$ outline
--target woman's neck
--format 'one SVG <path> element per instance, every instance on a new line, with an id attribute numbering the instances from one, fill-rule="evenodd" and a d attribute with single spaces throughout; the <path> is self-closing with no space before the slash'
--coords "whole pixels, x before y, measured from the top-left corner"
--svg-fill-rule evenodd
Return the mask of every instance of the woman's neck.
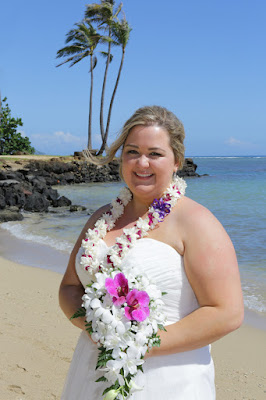
<path id="1" fill-rule="evenodd" d="M 151 202 L 147 202 L 141 201 L 134 196 L 133 197 L 131 201 L 128 205 L 128 212 L 136 221 L 139 217 L 143 217 L 147 212 L 149 208 L 152 201 Z"/>

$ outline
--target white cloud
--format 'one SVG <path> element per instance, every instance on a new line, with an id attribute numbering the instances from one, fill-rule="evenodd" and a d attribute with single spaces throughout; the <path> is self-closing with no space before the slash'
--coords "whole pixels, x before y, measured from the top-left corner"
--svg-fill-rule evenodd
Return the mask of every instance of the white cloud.
<path id="1" fill-rule="evenodd" d="M 73 135 L 69 133 L 65 133 L 62 131 L 58 131 L 54 133 L 54 136 L 58 138 L 64 142 L 67 143 L 79 143 L 84 140 L 79 137 Z"/>
<path id="2" fill-rule="evenodd" d="M 229 139 L 225 141 L 225 145 L 226 144 L 233 147 L 242 147 L 240 148 L 253 147 L 251 148 L 258 147 L 254 144 L 249 142 L 242 141 L 236 138 L 232 137 L 229 138 Z"/>
<path id="3" fill-rule="evenodd" d="M 32 145 L 35 149 L 46 154 L 59 155 L 65 155 L 72 154 L 76 151 L 80 151 L 87 147 L 87 138 L 83 137 L 75 136 L 68 132 L 66 133 L 62 131 L 58 131 L 51 134 L 33 134 L 29 137 Z"/>

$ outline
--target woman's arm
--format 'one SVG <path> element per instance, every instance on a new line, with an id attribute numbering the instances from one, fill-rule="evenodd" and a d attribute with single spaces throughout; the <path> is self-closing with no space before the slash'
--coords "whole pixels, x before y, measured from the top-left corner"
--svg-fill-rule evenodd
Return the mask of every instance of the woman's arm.
<path id="1" fill-rule="evenodd" d="M 179 220 L 183 234 L 184 254 L 184 263 L 187 276 L 197 298 L 200 307 L 196 310 L 176 323 L 166 327 L 167 332 L 160 331 L 161 343 L 160 348 L 153 348 L 148 356 L 164 355 L 196 349 L 211 343 L 239 327 L 243 320 L 244 311 L 240 279 L 235 251 L 230 239 L 219 221 L 206 209 L 200 205 L 187 199 L 182 211 L 182 216 Z"/>
<path id="2" fill-rule="evenodd" d="M 85 234 L 89 228 L 93 228 L 95 223 L 100 216 L 110 207 L 108 205 L 101 208 L 93 214 L 87 222 L 79 236 L 79 237 L 71 253 L 66 271 L 63 277 L 59 290 L 59 303 L 62 310 L 68 319 L 81 307 L 82 301 L 82 297 L 84 294 L 84 288 L 80 281 L 75 269 L 75 261 L 77 253 L 85 236 Z M 71 321 L 73 324 L 83 330 L 85 330 L 85 317 L 80 317 L 72 320 Z"/>

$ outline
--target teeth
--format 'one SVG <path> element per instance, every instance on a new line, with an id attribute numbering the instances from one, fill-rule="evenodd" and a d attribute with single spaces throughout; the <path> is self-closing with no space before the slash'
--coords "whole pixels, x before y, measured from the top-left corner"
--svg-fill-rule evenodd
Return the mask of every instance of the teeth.
<path id="1" fill-rule="evenodd" d="M 137 176 L 142 177 L 149 177 L 153 175 L 151 174 L 144 174 L 136 173 Z"/>

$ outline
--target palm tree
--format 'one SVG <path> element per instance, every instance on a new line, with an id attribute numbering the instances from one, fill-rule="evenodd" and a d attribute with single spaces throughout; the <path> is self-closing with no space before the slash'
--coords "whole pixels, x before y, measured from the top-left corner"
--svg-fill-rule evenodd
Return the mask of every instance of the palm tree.
<path id="1" fill-rule="evenodd" d="M 108 114 L 106 127 L 103 140 L 102 145 L 97 155 L 101 155 L 105 149 L 107 141 L 109 130 L 111 116 L 113 104 L 118 85 L 120 78 L 125 56 L 125 49 L 127 44 L 129 40 L 130 33 L 132 29 L 129 25 L 125 17 L 125 15 L 121 21 L 113 22 L 111 26 L 112 30 L 112 37 L 116 44 L 121 46 L 122 50 L 122 54 L 119 68 L 117 78 L 115 84 L 110 102 Z"/>
<path id="2" fill-rule="evenodd" d="M 122 3 L 120 3 L 116 9 L 114 8 L 115 2 L 114 0 L 101 0 L 100 4 L 94 3 L 86 6 L 85 18 L 89 21 L 97 24 L 98 29 L 102 30 L 107 31 L 109 39 L 107 52 L 102 52 L 102 55 L 106 55 L 106 63 L 103 82 L 101 96 L 100 119 L 100 128 L 102 140 L 104 141 L 105 133 L 104 125 L 103 120 L 104 106 L 105 90 L 106 86 L 107 76 L 109 65 L 112 59 L 111 50 L 112 45 L 116 45 L 116 43 L 110 39 L 112 39 L 112 26 L 113 22 L 118 20 L 118 16 L 122 8 Z"/>
<path id="3" fill-rule="evenodd" d="M 95 49 L 99 42 L 105 42 L 109 40 L 109 39 L 99 34 L 89 21 L 85 21 L 80 23 L 75 24 L 76 28 L 69 31 L 66 37 L 65 43 L 73 43 L 68 45 L 61 49 L 57 53 L 57 58 L 67 57 L 63 62 L 57 65 L 57 67 L 70 62 L 70 67 L 71 67 L 90 55 L 90 70 L 89 70 L 91 77 L 89 108 L 88 135 L 88 148 L 91 149 L 92 147 L 92 134 L 91 130 L 92 116 L 92 106 L 93 84 L 93 71 L 96 66 L 97 62 L 97 58 L 94 54 Z"/>

